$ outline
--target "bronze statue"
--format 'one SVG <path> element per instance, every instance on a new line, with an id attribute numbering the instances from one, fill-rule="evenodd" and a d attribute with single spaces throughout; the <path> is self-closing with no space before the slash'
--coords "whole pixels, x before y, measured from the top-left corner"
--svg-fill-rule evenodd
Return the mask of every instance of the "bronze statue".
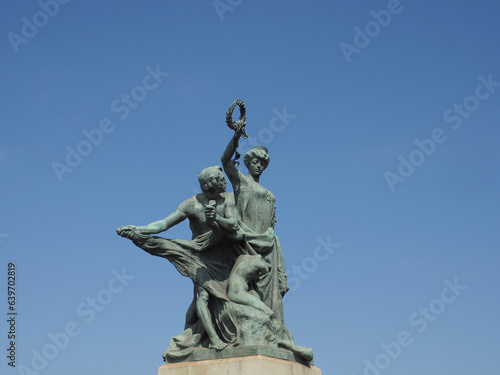
<path id="1" fill-rule="evenodd" d="M 194 285 L 194 297 L 186 315 L 185 331 L 172 338 L 163 356 L 165 361 L 174 362 L 185 360 L 194 350 L 214 350 L 218 352 L 234 347 L 244 348 L 254 345 L 285 349 L 292 352 L 296 360 L 311 364 L 313 357 L 312 349 L 295 345 L 291 333 L 285 326 L 283 312 L 283 297 L 288 290 L 286 272 L 280 242 L 274 231 L 276 221 L 275 196 L 260 184 L 260 179 L 270 160 L 267 148 L 260 146 L 253 147 L 243 157 L 249 174 L 245 175 L 237 169 L 237 149 L 240 136 L 245 137 L 245 108 L 242 100 L 233 102 L 226 116 L 226 122 L 235 132 L 222 155 L 222 165 L 233 187 L 233 193 L 226 193 L 226 182 L 220 166 L 206 168 L 198 175 L 202 192 L 185 201 L 168 217 L 145 226 L 128 225 L 117 229 L 119 235 L 132 240 L 134 244 L 151 254 L 168 259 L 182 275 L 190 278 Z M 160 233 L 185 220 L 187 218 L 193 235 L 191 240 L 173 240 L 151 235 Z M 232 113 L 237 105 L 240 109 L 240 120 L 232 122 Z"/>

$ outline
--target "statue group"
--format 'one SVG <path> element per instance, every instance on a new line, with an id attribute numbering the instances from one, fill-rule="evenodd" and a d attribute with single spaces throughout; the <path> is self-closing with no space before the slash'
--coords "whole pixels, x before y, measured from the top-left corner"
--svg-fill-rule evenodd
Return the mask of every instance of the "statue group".
<path id="1" fill-rule="evenodd" d="M 168 259 L 182 275 L 190 278 L 194 285 L 193 299 L 187 311 L 184 331 L 171 339 L 163 357 L 166 362 L 179 362 L 184 360 L 194 351 L 200 349 L 222 351 L 229 347 L 245 347 L 258 345 L 289 350 L 299 362 L 312 363 L 313 353 L 311 348 L 295 345 L 292 335 L 285 325 L 283 311 L 283 298 L 288 289 L 286 271 L 280 242 L 274 231 L 276 220 L 275 196 L 260 184 L 261 176 L 271 160 L 265 146 L 254 146 L 244 156 L 244 163 L 249 173 L 245 175 L 237 169 L 239 155 L 237 151 L 240 136 L 246 137 L 244 117 L 235 123 L 227 122 L 235 131 L 222 155 L 222 167 L 216 166 L 206 168 L 200 172 L 198 178 L 202 192 L 181 203 L 176 210 L 164 219 L 142 226 L 127 225 L 117 229 L 118 235 L 132 240 L 134 244 L 150 254 Z M 192 234 L 192 240 L 168 239 L 153 235 L 163 232 L 185 220 L 188 219 Z M 223 173 L 223 169 L 232 185 L 233 193 L 226 192 L 227 181 Z M 239 101 L 240 113 L 244 116 L 243 102 Z M 231 119 L 235 102 L 227 114 Z"/>

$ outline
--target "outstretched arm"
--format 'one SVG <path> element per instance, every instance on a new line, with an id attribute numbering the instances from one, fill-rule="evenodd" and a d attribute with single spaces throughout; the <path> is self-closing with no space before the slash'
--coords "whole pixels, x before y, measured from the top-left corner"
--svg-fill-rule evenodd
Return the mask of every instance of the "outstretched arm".
<path id="1" fill-rule="evenodd" d="M 178 208 L 178 209 L 164 219 L 153 222 L 145 226 L 141 226 L 137 227 L 138 231 L 144 234 L 156 234 L 165 231 L 174 226 L 178 224 L 187 218 L 186 213 Z"/>
<path id="2" fill-rule="evenodd" d="M 117 229 L 117 234 L 123 237 L 131 239 L 133 238 L 134 234 L 138 232 L 142 234 L 156 234 L 165 231 L 175 225 L 181 222 L 187 218 L 186 213 L 182 209 L 178 208 L 177 210 L 164 219 L 159 221 L 153 222 L 145 226 L 137 226 L 131 225 L 123 226 Z"/>

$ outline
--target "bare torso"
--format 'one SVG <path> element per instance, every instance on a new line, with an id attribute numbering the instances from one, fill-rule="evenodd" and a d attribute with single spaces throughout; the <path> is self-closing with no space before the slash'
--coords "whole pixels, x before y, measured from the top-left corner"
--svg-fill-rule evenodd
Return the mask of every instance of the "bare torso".
<path id="1" fill-rule="evenodd" d="M 206 206 L 209 204 L 210 200 L 202 194 L 198 194 L 183 202 L 179 207 L 179 209 L 186 213 L 189 220 L 190 229 L 192 230 L 192 239 L 211 230 L 212 228 L 207 221 L 205 213 Z M 218 215 L 222 217 L 227 217 L 226 213 L 233 200 L 231 193 L 221 193 L 220 197 L 214 200 L 216 201 L 215 210 Z"/>

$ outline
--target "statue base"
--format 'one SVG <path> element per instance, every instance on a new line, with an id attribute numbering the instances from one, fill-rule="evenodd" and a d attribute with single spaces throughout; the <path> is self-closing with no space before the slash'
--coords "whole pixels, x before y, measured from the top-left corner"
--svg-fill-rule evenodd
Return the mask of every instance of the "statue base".
<path id="1" fill-rule="evenodd" d="M 248 346 L 228 347 L 221 351 L 218 351 L 214 349 L 200 348 L 194 350 L 188 355 L 181 360 L 174 359 L 167 356 L 166 363 L 191 362 L 235 358 L 236 357 L 261 356 L 268 357 L 285 360 L 285 361 L 298 362 L 305 365 L 314 365 L 313 361 L 307 362 L 299 356 L 295 355 L 292 351 L 282 348 L 260 345 L 252 345 Z"/>
<path id="2" fill-rule="evenodd" d="M 321 370 L 316 367 L 265 356 L 261 355 L 250 356 L 231 358 L 207 360 L 203 360 L 192 362 L 168 363 L 159 368 L 158 375 L 219 375 L 223 374 L 232 375 L 321 375 Z"/>

